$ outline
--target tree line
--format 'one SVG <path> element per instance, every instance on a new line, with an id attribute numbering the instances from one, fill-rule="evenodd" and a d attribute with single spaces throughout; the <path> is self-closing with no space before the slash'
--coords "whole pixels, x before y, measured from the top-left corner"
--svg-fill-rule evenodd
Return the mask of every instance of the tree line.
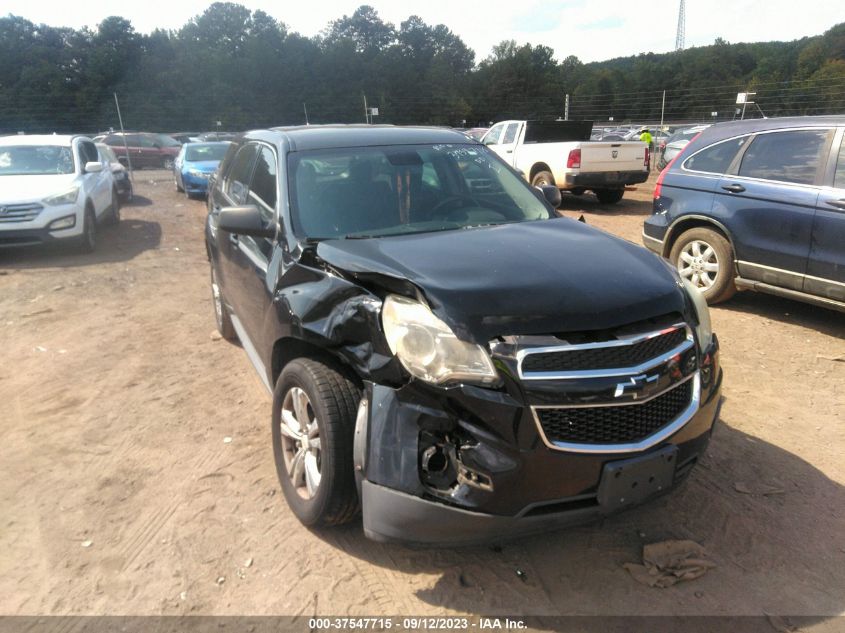
<path id="1" fill-rule="evenodd" d="M 443 25 L 431 25 L 414 15 L 397 25 L 384 21 L 372 7 L 365 5 L 331 23 L 315 37 L 303 37 L 261 10 L 252 11 L 236 3 L 218 2 L 178 29 L 139 33 L 124 17 L 107 17 L 95 29 L 40 26 L 14 14 L 0 18 L 0 132 L 94 132 L 118 126 L 113 92 L 118 94 L 126 129 L 170 131 L 214 129 L 218 120 L 228 130 L 274 125 L 341 122 L 364 122 L 364 102 L 380 111 L 374 122 L 476 126 L 507 118 L 555 118 L 564 115 L 569 94 L 569 118 L 602 121 L 675 121 L 733 117 L 737 92 L 756 91 L 754 115 L 845 113 L 845 22 L 822 34 L 789 42 L 730 44 L 720 39 L 712 45 L 664 54 L 650 53 L 586 64 L 572 54 L 559 62 L 550 47 L 503 41 L 480 61 L 458 35 Z"/>

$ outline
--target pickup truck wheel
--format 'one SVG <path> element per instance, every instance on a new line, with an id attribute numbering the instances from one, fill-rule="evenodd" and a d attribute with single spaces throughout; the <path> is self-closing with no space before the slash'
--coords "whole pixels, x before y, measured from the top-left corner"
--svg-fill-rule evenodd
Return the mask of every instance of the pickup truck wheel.
<path id="1" fill-rule="evenodd" d="M 670 261 L 675 264 L 681 276 L 689 281 L 701 291 L 708 303 L 715 304 L 731 298 L 736 293 L 736 286 L 734 282 L 733 265 L 734 260 L 732 248 L 728 240 L 717 232 L 707 228 L 699 227 L 684 232 L 673 245 L 670 256 Z"/>
<path id="2" fill-rule="evenodd" d="M 211 267 L 211 285 L 213 304 L 217 329 L 221 336 L 226 340 L 233 340 L 237 338 L 237 335 L 226 307 L 213 265 Z"/>
<path id="3" fill-rule="evenodd" d="M 353 383 L 334 368 L 312 359 L 302 358 L 290 362 L 279 377 L 273 396 L 272 438 L 276 469 L 288 505 L 299 520 L 306 526 L 328 526 L 346 523 L 356 516 L 359 506 L 353 466 L 353 438 L 356 414 L 360 393 Z"/>
<path id="4" fill-rule="evenodd" d="M 554 186 L 555 184 L 553 176 L 550 171 L 538 171 L 534 176 L 532 180 L 532 186 L 538 187 L 546 185 Z"/>
<path id="5" fill-rule="evenodd" d="M 599 189 L 594 191 L 594 192 L 598 199 L 603 204 L 614 204 L 622 200 L 624 193 L 624 189 Z"/>

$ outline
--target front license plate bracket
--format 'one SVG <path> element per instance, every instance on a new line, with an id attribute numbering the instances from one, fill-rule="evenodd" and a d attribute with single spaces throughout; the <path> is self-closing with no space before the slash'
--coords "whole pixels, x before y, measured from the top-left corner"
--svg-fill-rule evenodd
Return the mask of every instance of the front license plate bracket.
<path id="1" fill-rule="evenodd" d="M 648 498 L 669 489 L 673 482 L 676 468 L 678 451 L 677 446 L 667 446 L 655 452 L 629 459 L 610 462 L 604 465 L 598 491 L 597 499 L 601 507 L 608 511 L 612 511 L 639 504 Z"/>

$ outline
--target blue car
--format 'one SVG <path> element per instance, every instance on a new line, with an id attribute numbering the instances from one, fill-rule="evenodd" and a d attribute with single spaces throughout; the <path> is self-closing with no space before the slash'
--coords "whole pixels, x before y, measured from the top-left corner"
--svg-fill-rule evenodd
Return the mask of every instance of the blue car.
<path id="1" fill-rule="evenodd" d="M 187 143 L 183 145 L 180 152 L 174 162 L 174 178 L 177 191 L 186 193 L 188 197 L 199 196 L 206 196 L 209 178 L 216 170 L 228 150 L 230 142 L 222 142 L 194 143 Z"/>
<path id="2" fill-rule="evenodd" d="M 654 193 L 653 214 L 645 222 L 642 239 L 647 247 L 670 260 L 682 276 L 700 289 L 710 304 L 728 299 L 739 289 L 748 289 L 794 299 L 845 312 L 845 116 L 823 116 L 740 121 L 714 125 L 695 137 L 659 176 Z"/>

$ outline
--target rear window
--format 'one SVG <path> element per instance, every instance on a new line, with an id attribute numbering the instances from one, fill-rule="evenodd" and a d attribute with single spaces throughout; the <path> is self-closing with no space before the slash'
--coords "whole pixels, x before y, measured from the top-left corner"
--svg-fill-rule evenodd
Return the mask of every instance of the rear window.
<path id="1" fill-rule="evenodd" d="M 807 185 L 814 184 L 824 149 L 826 149 L 829 130 L 799 130 L 759 134 L 753 141 L 743 157 L 739 172 L 739 176 Z"/>
<path id="2" fill-rule="evenodd" d="M 749 137 L 744 137 L 721 142 L 706 148 L 698 152 L 685 161 L 683 167 L 687 170 L 719 174 L 724 174 L 727 170 L 737 153 L 745 144 Z"/>

